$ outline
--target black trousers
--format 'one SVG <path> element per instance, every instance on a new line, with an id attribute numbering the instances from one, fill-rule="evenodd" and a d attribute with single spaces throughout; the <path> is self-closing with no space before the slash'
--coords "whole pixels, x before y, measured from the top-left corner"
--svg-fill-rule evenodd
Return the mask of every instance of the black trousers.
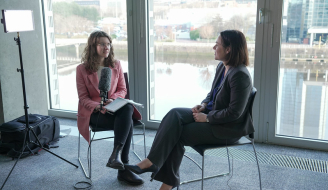
<path id="1" fill-rule="evenodd" d="M 132 116 L 134 108 L 131 104 L 127 104 L 118 110 L 112 115 L 108 113 L 104 114 L 103 114 L 99 112 L 93 113 L 91 114 L 90 123 L 91 124 L 98 127 L 110 130 L 114 130 L 114 148 L 118 145 L 124 145 L 122 150 L 121 159 L 123 163 L 128 163 L 129 161 L 129 153 L 132 135 L 133 135 L 133 129 L 132 124 L 133 126 Z"/>
<path id="2" fill-rule="evenodd" d="M 179 173 L 179 169 L 185 150 L 184 146 L 191 146 L 203 144 L 231 144 L 239 140 L 241 138 L 227 139 L 223 136 L 220 138 L 216 138 L 213 134 L 209 123 L 203 123 L 195 122 L 190 108 L 175 108 L 170 110 L 163 119 L 160 125 L 147 158 L 154 164 L 160 168 L 158 173 L 155 175 L 154 179 L 174 187 L 179 186 L 180 182 Z"/>

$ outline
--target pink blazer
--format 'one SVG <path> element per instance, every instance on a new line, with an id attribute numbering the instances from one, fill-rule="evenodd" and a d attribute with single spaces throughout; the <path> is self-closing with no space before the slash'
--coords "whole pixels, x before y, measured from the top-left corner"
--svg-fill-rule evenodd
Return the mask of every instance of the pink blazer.
<path id="1" fill-rule="evenodd" d="M 84 66 L 85 65 L 81 64 L 76 67 L 76 81 L 77 89 L 79 100 L 78 106 L 77 123 L 78 128 L 81 135 L 90 143 L 90 138 L 89 127 L 90 117 L 96 106 L 100 104 L 100 92 L 98 88 L 99 81 L 98 77 L 97 72 L 92 73 L 87 71 Z M 112 70 L 111 83 L 111 87 L 107 94 L 110 99 L 115 99 L 118 97 L 124 98 L 127 92 L 126 86 L 122 69 L 120 62 L 117 60 L 114 68 L 108 67 Z M 134 107 L 133 119 L 141 120 L 141 115 L 138 110 Z"/>

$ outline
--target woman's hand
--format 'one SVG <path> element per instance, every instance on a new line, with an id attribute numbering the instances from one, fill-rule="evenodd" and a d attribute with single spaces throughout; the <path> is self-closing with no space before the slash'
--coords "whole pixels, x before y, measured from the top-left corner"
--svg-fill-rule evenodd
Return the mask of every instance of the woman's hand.
<path id="1" fill-rule="evenodd" d="M 105 109 L 107 108 L 102 107 L 102 110 L 100 110 L 100 105 L 97 105 L 95 109 L 94 108 L 94 112 L 102 111 L 100 112 L 104 114 L 105 114 L 107 110 Z"/>
<path id="2" fill-rule="evenodd" d="M 94 112 L 102 111 L 100 112 L 104 114 L 107 112 L 107 109 L 103 107 L 109 104 L 115 100 L 111 99 L 107 99 L 104 103 L 104 104 L 102 108 L 102 110 L 100 110 L 100 105 L 97 105 L 95 109 L 94 108 Z"/>
<path id="3" fill-rule="evenodd" d="M 207 115 L 203 113 L 193 113 L 193 117 L 196 122 L 206 122 Z"/>
<path id="4" fill-rule="evenodd" d="M 199 113 L 205 110 L 206 104 L 204 103 L 201 105 L 197 105 L 192 108 L 192 112 L 195 113 Z"/>
<path id="5" fill-rule="evenodd" d="M 104 102 L 104 106 L 109 104 L 115 100 L 111 99 L 108 99 Z"/>

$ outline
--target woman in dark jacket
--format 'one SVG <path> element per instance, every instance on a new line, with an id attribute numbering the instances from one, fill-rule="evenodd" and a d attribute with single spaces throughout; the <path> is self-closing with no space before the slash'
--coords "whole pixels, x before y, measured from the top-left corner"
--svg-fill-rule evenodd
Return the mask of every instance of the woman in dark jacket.
<path id="1" fill-rule="evenodd" d="M 213 48 L 215 52 L 215 59 L 221 61 L 217 67 L 215 76 L 211 90 L 201 104 L 197 105 L 192 108 L 175 108 L 169 111 L 163 119 L 158 130 L 149 154 L 146 159 L 135 165 L 127 165 L 124 167 L 138 174 L 146 172 L 153 172 L 152 179 L 163 182 L 160 190 L 171 189 L 179 185 L 179 168 L 185 151 L 184 146 L 193 146 L 203 144 L 231 144 L 237 141 L 243 136 L 247 135 L 255 131 L 252 122 L 247 106 L 252 87 L 251 77 L 246 67 L 249 63 L 247 46 L 245 36 L 240 31 L 232 30 L 227 30 L 220 33 Z"/>

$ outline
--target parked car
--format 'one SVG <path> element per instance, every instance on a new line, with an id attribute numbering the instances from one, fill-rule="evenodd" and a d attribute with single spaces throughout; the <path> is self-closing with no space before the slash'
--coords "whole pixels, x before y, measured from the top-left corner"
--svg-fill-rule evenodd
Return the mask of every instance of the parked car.
<path id="1" fill-rule="evenodd" d="M 288 39 L 288 43 L 300 43 L 300 41 L 299 37 L 295 36 L 290 36 Z"/>
<path id="2" fill-rule="evenodd" d="M 315 45 L 319 45 L 319 40 L 314 40 L 312 44 Z M 321 40 L 320 44 L 321 46 L 326 45 L 326 44 L 325 40 Z"/>

